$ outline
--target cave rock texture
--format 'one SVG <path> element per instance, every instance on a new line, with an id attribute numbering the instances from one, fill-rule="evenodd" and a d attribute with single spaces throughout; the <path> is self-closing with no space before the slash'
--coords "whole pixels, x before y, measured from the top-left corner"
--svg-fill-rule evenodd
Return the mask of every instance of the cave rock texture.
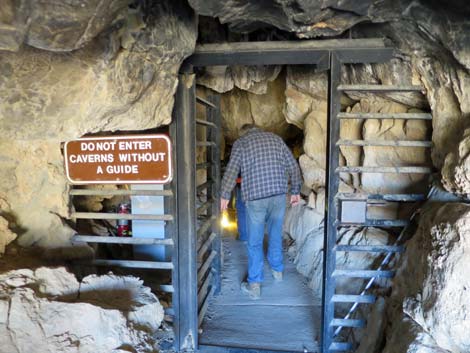
<path id="1" fill-rule="evenodd" d="M 64 352 L 62 353 L 124 352 L 133 346 L 133 352 L 154 352 L 156 348 L 153 335 L 158 329 L 163 318 L 163 309 L 155 295 L 151 293 L 149 288 L 142 285 L 142 281 L 134 277 L 119 277 L 112 275 L 86 277 L 80 282 L 62 267 L 56 268 L 41 267 L 35 270 L 23 269 L 10 271 L 0 275 L 0 351 L 24 353 L 36 352 L 47 353 Z"/>
<path id="2" fill-rule="evenodd" d="M 177 73 L 182 60 L 193 52 L 197 36 L 196 19 L 191 8 L 183 1 L 160 1 L 132 8 L 126 0 L 96 0 L 84 2 L 42 1 L 17 1 L 5 1 L 0 4 L 0 58 L 0 125 L 2 136 L 0 157 L 1 171 L 0 197 L 9 202 L 11 226 L 19 231 L 21 244 L 64 245 L 72 232 L 62 220 L 69 218 L 69 203 L 60 147 L 61 142 L 95 132 L 122 130 L 143 130 L 170 123 L 177 80 Z"/>
<path id="3" fill-rule="evenodd" d="M 470 280 L 465 270 L 470 266 L 470 207 L 464 203 L 428 205 L 423 211 L 416 233 L 409 242 L 393 285 L 393 292 L 389 309 L 389 325 L 384 353 L 421 352 L 437 353 L 446 352 L 461 353 L 470 351 L 470 319 L 470 294 L 469 290 Z"/>

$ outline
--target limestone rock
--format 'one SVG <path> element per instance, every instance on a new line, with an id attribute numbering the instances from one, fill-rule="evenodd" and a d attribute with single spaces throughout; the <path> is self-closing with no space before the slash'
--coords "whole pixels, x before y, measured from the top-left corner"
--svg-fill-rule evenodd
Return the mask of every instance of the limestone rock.
<path id="1" fill-rule="evenodd" d="M 204 68 L 203 72 L 197 79 L 197 84 L 204 86 L 220 93 L 225 93 L 233 89 L 234 87 L 257 94 L 266 94 L 268 89 L 268 82 L 271 82 L 277 78 L 281 70 L 281 66 L 239 66 L 235 65 L 230 67 L 222 66 L 215 66 Z"/>
<path id="2" fill-rule="evenodd" d="M 0 298 L 0 347 L 1 352 L 38 353 L 60 352 L 69 353 L 115 352 L 125 347 L 135 352 L 144 353 L 155 352 L 156 346 L 152 336 L 160 326 L 163 310 L 157 299 L 147 287 L 142 286 L 142 282 L 132 277 L 105 276 L 101 277 L 85 278 L 79 293 L 78 281 L 63 268 L 40 268 L 34 271 L 24 269 L 11 271 L 0 275 L 0 287 L 2 291 Z M 92 296 L 100 298 L 102 305 L 92 303 L 87 300 Z M 63 293 L 74 294 L 64 301 Z M 137 320 L 132 316 L 137 313 L 142 320 Z M 129 297 L 134 300 L 124 303 Z M 38 288 L 46 289 L 37 292 Z"/>
<path id="3" fill-rule="evenodd" d="M 449 191 L 461 195 L 466 195 L 470 194 L 470 160 L 469 156 L 470 146 L 470 129 L 466 129 L 462 139 L 459 144 L 455 148 L 455 150 L 451 152 L 446 156 L 442 170 L 442 178 L 443 186 Z"/>
<path id="4" fill-rule="evenodd" d="M 6 246 L 16 239 L 17 235 L 10 230 L 8 221 L 4 218 L 0 216 L 0 255 L 4 254 L 5 252 Z"/>
<path id="5" fill-rule="evenodd" d="M 0 108 L 0 123 L 5 138 L 22 139 L 52 139 L 63 140 L 76 138 L 88 133 L 102 131 L 147 129 L 170 122 L 178 68 L 183 59 L 193 51 L 196 37 L 194 16 L 179 2 L 165 1 L 150 8 L 145 27 L 133 35 L 134 42 L 127 41 L 124 48 L 119 46 L 119 38 L 115 35 L 98 39 L 72 54 L 60 54 L 25 47 L 17 53 L 5 53 L 0 56 L 0 66 L 3 76 L 0 80 L 0 93 L 2 97 Z"/>
<path id="6" fill-rule="evenodd" d="M 264 129 L 275 133 L 285 138 L 293 135 L 295 131 L 286 121 L 283 114 L 283 107 L 285 99 L 285 80 L 282 75 L 272 82 L 268 82 L 268 89 L 266 93 L 261 95 L 241 90 L 236 88 L 222 96 L 221 104 L 222 108 L 222 127 L 227 140 L 230 144 L 239 137 L 239 130 L 244 124 L 253 123 Z"/>
<path id="7" fill-rule="evenodd" d="M 96 0 L 81 2 L 46 1 L 22 0 L 18 1 L 6 0 L 0 6 L 2 14 L 0 21 L 2 29 L 0 33 L 0 50 L 17 50 L 23 42 L 34 47 L 54 51 L 71 51 L 83 47 L 104 30 L 119 22 L 124 22 L 128 9 L 129 0 Z M 8 40 L 8 36 L 13 37 Z"/>
<path id="8" fill-rule="evenodd" d="M 470 265 L 468 253 L 470 249 L 469 226 L 470 208 L 467 204 L 453 203 L 447 204 L 430 204 L 423 210 L 417 231 L 408 243 L 406 250 L 394 281 L 392 297 L 391 316 L 398 318 L 404 314 L 431 337 L 437 347 L 443 351 L 460 352 L 466 352 L 470 350 L 470 339 L 467 333 L 470 328 L 469 314 L 470 310 L 470 295 L 467 289 L 470 285 L 470 280 L 463 269 Z M 385 352 L 395 352 L 395 348 L 402 338 L 398 335 L 388 343 Z M 392 334 L 401 328 L 399 319 L 393 321 L 391 329 Z"/>

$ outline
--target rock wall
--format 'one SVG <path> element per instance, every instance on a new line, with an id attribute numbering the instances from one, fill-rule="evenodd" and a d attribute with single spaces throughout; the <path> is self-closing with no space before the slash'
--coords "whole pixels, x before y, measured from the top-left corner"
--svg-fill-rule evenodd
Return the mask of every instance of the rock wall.
<path id="1" fill-rule="evenodd" d="M 129 7 L 129 1 L 98 0 L 81 3 L 55 1 L 41 2 L 24 0 L 1 2 L 0 48 L 11 52 L 3 51 L 0 56 L 0 69 L 2 73 L 0 80 L 0 130 L 2 134 L 0 168 L 3 181 L 0 185 L 0 195 L 10 206 L 6 218 L 12 221 L 11 227 L 20 235 L 21 244 L 51 246 L 64 245 L 72 232 L 61 220 L 69 218 L 69 203 L 61 153 L 61 142 L 91 133 L 121 130 L 143 130 L 170 123 L 178 70 L 183 59 L 193 52 L 197 36 L 196 17 L 184 0 L 155 2 Z"/>
<path id="2" fill-rule="evenodd" d="M 409 242 L 393 284 L 393 292 L 388 309 L 388 323 L 384 353 L 419 352 L 446 352 L 461 353 L 470 351 L 469 325 L 470 297 L 469 290 L 470 280 L 463 269 L 468 268 L 470 260 L 470 243 L 469 230 L 470 208 L 467 204 L 429 204 L 422 212 L 417 231 Z"/>
<path id="3" fill-rule="evenodd" d="M 159 347 L 153 338 L 163 319 L 163 309 L 155 295 L 151 293 L 149 288 L 143 286 L 142 281 L 134 277 L 119 277 L 112 275 L 86 277 L 80 282 L 62 267 L 56 268 L 41 267 L 35 270 L 27 269 L 13 270 L 0 275 L 0 351 L 4 353 L 54 353 L 58 352 L 69 353 L 111 352 L 116 353 L 132 351 L 141 353 L 154 352 Z"/>

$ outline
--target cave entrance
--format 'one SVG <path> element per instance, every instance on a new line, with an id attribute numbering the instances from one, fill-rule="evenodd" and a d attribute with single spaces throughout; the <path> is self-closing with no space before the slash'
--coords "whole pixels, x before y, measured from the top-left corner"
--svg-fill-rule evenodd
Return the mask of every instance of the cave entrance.
<path id="1" fill-rule="evenodd" d="M 181 322 L 177 332 L 176 350 L 198 350 L 202 352 L 272 352 L 276 351 L 303 352 L 315 352 L 352 351 L 356 348 L 350 338 L 338 334 L 343 327 L 349 329 L 364 327 L 365 321 L 349 314 L 345 317 L 337 314 L 337 309 L 342 305 L 352 305 L 355 309 L 361 304 L 373 303 L 375 297 L 365 294 L 337 293 L 336 282 L 339 275 L 347 280 L 392 277 L 392 271 L 384 271 L 382 266 L 376 271 L 355 270 L 350 272 L 336 268 L 336 252 L 352 252 L 357 251 L 387 253 L 400 252 L 402 248 L 394 245 L 349 247 L 338 244 L 337 228 L 351 224 L 366 226 L 375 225 L 381 227 L 400 227 L 404 223 L 370 219 L 364 213 L 362 221 L 341 222 L 341 216 L 351 203 L 361 202 L 361 209 L 366 210 L 369 198 L 358 200 L 339 193 L 340 173 L 428 173 L 430 168 L 418 167 L 393 168 L 385 167 L 339 167 L 339 145 L 365 146 L 366 141 L 340 141 L 340 119 L 430 119 L 430 114 L 409 114 L 405 116 L 388 115 L 346 114 L 341 112 L 340 97 L 342 91 L 375 92 L 395 91 L 404 92 L 423 90 L 417 86 L 404 87 L 373 85 L 340 85 L 342 64 L 366 64 L 387 62 L 394 57 L 394 48 L 387 47 L 382 39 L 344 39 L 332 40 L 289 42 L 250 42 L 198 45 L 194 54 L 183 63 L 180 73 L 180 84 L 175 105 L 178 109 L 177 116 L 181 121 L 195 121 L 195 109 L 196 101 L 194 67 L 245 65 L 314 65 L 318 71 L 328 71 L 328 114 L 325 218 L 326 222 L 323 251 L 323 292 L 319 315 L 312 314 L 311 305 L 297 306 L 301 313 L 292 310 L 290 316 L 280 318 L 274 313 L 273 306 L 267 305 L 264 310 L 254 309 L 254 304 L 246 303 L 245 308 L 241 306 L 230 315 L 240 319 L 235 324 L 249 326 L 254 337 L 258 333 L 256 344 L 246 335 L 246 331 L 234 329 L 220 321 L 204 326 L 206 307 L 198 308 L 198 273 L 196 269 L 197 249 L 196 229 L 179 236 L 180 249 L 184 241 L 186 254 L 180 254 L 180 273 L 184 272 L 185 294 L 180 295 L 179 309 Z M 374 200 L 397 202 L 414 202 L 422 199 L 422 195 L 407 194 L 403 195 L 373 195 Z M 272 325 L 269 331 L 257 330 L 257 317 Z M 197 190 L 195 176 L 186 179 L 188 190 Z M 307 340 L 299 332 L 312 324 L 315 332 L 309 332 Z M 188 227 L 196 227 L 196 216 L 194 212 L 191 220 L 187 217 Z M 285 330 L 292 324 L 298 334 L 287 336 Z M 245 309 L 251 312 L 251 320 L 243 320 L 241 313 Z M 234 299 L 226 296 L 222 295 L 216 299 L 222 306 L 225 300 Z M 427 142 L 415 142 L 420 147 L 429 147 Z M 218 253 L 211 261 L 219 261 L 223 254 Z M 409 144 L 393 141 L 398 146 Z M 274 340 L 282 343 L 273 345 Z M 214 295 L 220 290 L 217 286 Z M 300 293 L 297 287 L 293 292 Z M 235 250 L 237 254 L 244 252 Z"/>

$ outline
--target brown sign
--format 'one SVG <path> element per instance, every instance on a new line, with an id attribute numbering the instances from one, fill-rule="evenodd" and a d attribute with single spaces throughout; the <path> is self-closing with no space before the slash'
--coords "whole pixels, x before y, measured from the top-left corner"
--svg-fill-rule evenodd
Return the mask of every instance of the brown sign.
<path id="1" fill-rule="evenodd" d="M 84 138 L 67 142 L 64 147 L 66 175 L 70 182 L 74 184 L 94 184 L 98 183 L 127 184 L 140 184 L 144 183 L 161 184 L 170 182 L 172 178 L 171 157 L 171 143 L 167 135 L 139 135 L 135 136 L 120 136 L 89 138 Z"/>

